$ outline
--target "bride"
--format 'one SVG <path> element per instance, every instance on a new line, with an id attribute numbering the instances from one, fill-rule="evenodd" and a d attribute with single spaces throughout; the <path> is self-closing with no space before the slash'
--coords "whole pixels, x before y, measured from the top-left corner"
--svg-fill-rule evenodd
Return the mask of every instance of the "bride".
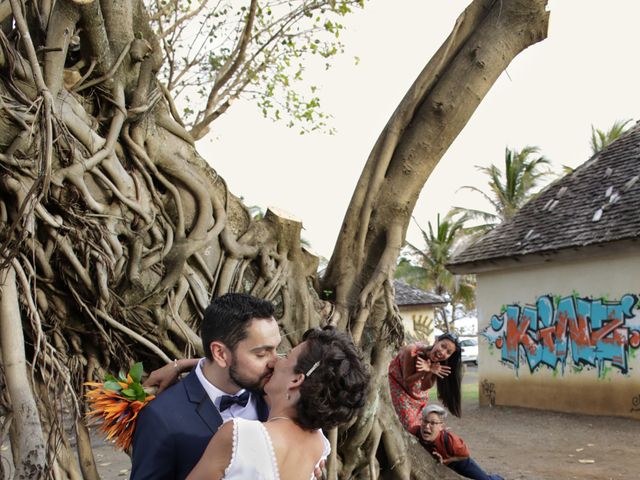
<path id="1" fill-rule="evenodd" d="M 270 408 L 269 418 L 264 423 L 236 418 L 224 424 L 213 437 L 199 462 L 186 480 L 237 480 L 250 478 L 264 480 L 298 480 L 302 478 L 314 478 L 313 471 L 330 453 L 329 443 L 322 432 L 347 422 L 355 416 L 364 404 L 367 393 L 369 374 L 350 338 L 332 327 L 305 331 L 302 342 L 275 363 L 273 374 L 264 387 L 265 398 Z"/>

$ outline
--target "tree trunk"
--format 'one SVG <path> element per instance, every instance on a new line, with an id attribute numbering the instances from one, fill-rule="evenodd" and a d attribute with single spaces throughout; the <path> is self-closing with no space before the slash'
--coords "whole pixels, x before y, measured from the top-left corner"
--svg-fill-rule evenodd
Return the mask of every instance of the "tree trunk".
<path id="1" fill-rule="evenodd" d="M 334 292 L 336 307 L 340 315 L 342 328 L 350 328 L 355 339 L 374 358 L 379 350 L 401 340 L 400 323 L 393 299 L 393 280 L 396 263 L 416 201 L 427 179 L 446 150 L 462 129 L 497 78 L 519 52 L 546 37 L 548 18 L 545 1 L 515 0 L 511 1 L 475 0 L 459 17 L 452 32 L 421 73 L 401 102 L 378 139 L 369 157 L 352 198 L 332 257 L 322 282 L 322 289 Z M 395 451 L 397 443 L 392 440 L 382 443 L 387 450 L 388 464 L 395 466 L 392 478 L 406 478 L 410 467 L 399 467 L 409 460 L 403 449 Z M 343 449 L 364 448 L 377 440 L 364 437 L 363 431 L 370 430 L 372 435 L 379 435 L 371 423 L 361 426 L 343 442 Z M 385 375 L 378 375 L 373 389 L 376 393 L 387 388 Z M 378 411 L 393 409 L 387 401 L 377 405 Z M 387 362 L 373 363 L 374 368 L 386 369 Z M 343 478 L 350 478 L 351 472 L 342 470 Z M 393 428 L 400 429 L 399 421 L 394 421 Z"/>
<path id="2" fill-rule="evenodd" d="M 240 290 L 274 301 L 284 340 L 295 345 L 306 328 L 329 322 L 351 332 L 371 363 L 374 383 L 365 409 L 353 423 L 332 434 L 335 453 L 328 468 L 339 478 L 444 478 L 450 471 L 437 466 L 401 428 L 389 401 L 385 372 L 394 348 L 403 338 L 392 286 L 395 265 L 415 203 L 426 179 L 495 80 L 518 52 L 545 37 L 547 24 L 544 0 L 475 0 L 456 22 L 453 32 L 424 69 L 391 118 L 370 155 L 345 216 L 335 251 L 320 285 L 317 278 L 318 259 L 300 245 L 301 221 L 274 209 L 257 222 L 211 167 L 199 155 L 156 78 L 161 60 L 160 49 L 141 0 L 97 1 L 66 0 L 23 3 L 10 0 L 11 12 L 0 2 L 0 94 L 0 154 L 0 212 L 1 266 L 3 280 L 1 330 L 3 372 L 14 416 L 12 445 L 18 454 L 16 467 L 28 477 L 73 478 L 79 475 L 55 420 L 62 400 L 70 397 L 76 420 L 83 416 L 83 381 L 101 379 L 105 372 L 126 369 L 132 360 L 143 360 L 148 369 L 173 358 L 202 353 L 197 334 L 199 319 L 213 295 Z M 80 37 L 82 60 L 73 67 L 82 77 L 69 77 L 68 50 L 72 32 Z M 80 428 L 81 475 L 94 479 L 95 466 Z"/>
<path id="3" fill-rule="evenodd" d="M 21 479 L 38 478 L 43 475 L 46 467 L 45 446 L 41 424 L 32 388 L 29 382 L 29 375 L 24 350 L 24 339 L 21 318 L 18 301 L 15 270 L 11 266 L 3 271 L 0 286 L 1 290 L 0 311 L 0 343 L 2 351 L 2 360 L 7 390 L 13 412 L 12 423 L 13 434 L 11 441 L 15 467 L 15 478 Z"/>

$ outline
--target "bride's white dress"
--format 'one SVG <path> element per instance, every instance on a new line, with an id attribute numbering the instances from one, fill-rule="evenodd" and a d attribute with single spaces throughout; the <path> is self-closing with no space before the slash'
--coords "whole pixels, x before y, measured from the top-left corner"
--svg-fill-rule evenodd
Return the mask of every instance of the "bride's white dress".
<path id="1" fill-rule="evenodd" d="M 224 480 L 245 480 L 249 479 L 264 480 L 279 480 L 279 473 L 275 454 L 269 434 L 264 425 L 260 422 L 238 418 L 233 418 L 233 447 L 231 461 L 225 471 Z M 318 464 L 330 454 L 330 442 L 322 435 L 324 450 Z M 310 480 L 314 479 L 313 472 L 310 472 Z"/>

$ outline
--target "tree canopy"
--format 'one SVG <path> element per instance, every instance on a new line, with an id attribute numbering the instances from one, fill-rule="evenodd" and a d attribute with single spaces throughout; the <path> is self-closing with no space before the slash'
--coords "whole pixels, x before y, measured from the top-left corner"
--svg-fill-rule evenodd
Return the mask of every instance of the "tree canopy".
<path id="1" fill-rule="evenodd" d="M 319 129 L 332 130 L 326 121 L 328 113 L 322 111 L 317 86 L 302 83 L 310 56 L 323 59 L 326 68 L 330 68 L 332 57 L 345 51 L 339 36 L 343 29 L 342 18 L 364 5 L 364 0 L 260 1 L 254 0 L 246 1 L 174 0 L 161 2 L 146 0 L 150 18 L 162 51 L 164 61 L 158 76 L 181 110 L 183 121 L 194 139 L 201 139 L 209 130 L 210 124 L 226 111 L 236 99 L 243 97 L 252 99 L 265 116 L 277 120 L 283 120 L 304 132 Z"/>

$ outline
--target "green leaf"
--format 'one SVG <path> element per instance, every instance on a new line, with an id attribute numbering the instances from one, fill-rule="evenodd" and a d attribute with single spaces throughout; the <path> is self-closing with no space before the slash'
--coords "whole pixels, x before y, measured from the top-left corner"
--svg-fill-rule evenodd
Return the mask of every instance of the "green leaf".
<path id="1" fill-rule="evenodd" d="M 126 373 L 122 370 L 120 370 L 118 374 L 118 377 L 120 381 L 127 382 L 127 378 Z"/>
<path id="2" fill-rule="evenodd" d="M 104 382 L 104 390 L 120 391 L 122 388 L 118 382 L 114 381 L 108 381 Z"/>
<path id="3" fill-rule="evenodd" d="M 131 398 L 135 398 L 136 394 L 136 393 L 133 389 L 129 388 L 121 390 L 121 394 Z"/>
<path id="4" fill-rule="evenodd" d="M 141 384 L 137 383 L 136 383 L 132 385 L 131 389 L 135 392 L 135 396 L 136 400 L 140 401 L 144 401 L 147 395 L 143 388 Z"/>
<path id="5" fill-rule="evenodd" d="M 142 362 L 136 362 L 131 368 L 129 372 L 129 374 L 133 380 L 134 382 L 139 383 L 141 380 L 143 372 L 143 366 Z"/>

